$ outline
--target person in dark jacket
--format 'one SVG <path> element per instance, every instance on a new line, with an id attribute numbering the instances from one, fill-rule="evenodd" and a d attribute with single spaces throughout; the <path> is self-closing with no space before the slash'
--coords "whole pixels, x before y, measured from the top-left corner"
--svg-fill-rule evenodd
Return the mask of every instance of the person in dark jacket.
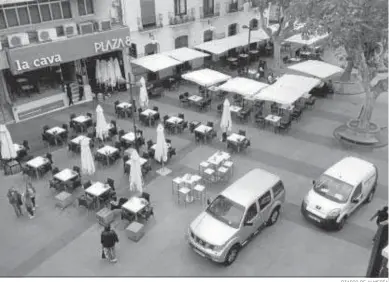
<path id="1" fill-rule="evenodd" d="M 113 263 L 117 262 L 115 251 L 115 246 L 119 241 L 118 237 L 115 231 L 111 229 L 109 225 L 104 228 L 104 230 L 101 234 L 101 242 L 103 249 L 104 254 L 103 257 L 108 259 Z"/>
<path id="2" fill-rule="evenodd" d="M 376 219 L 376 223 L 378 227 L 382 222 L 388 220 L 388 206 L 384 206 L 383 208 L 379 210 L 374 214 L 370 220 L 371 222 L 375 217 Z M 377 233 L 376 233 L 373 239 L 373 243 L 377 238 Z"/>
<path id="3" fill-rule="evenodd" d="M 12 187 L 8 190 L 7 197 L 9 201 L 9 202 L 13 207 L 18 218 L 19 217 L 22 215 L 23 215 L 21 208 L 21 207 L 23 204 L 22 199 L 22 195 L 14 188 L 16 187 Z"/>
<path id="4" fill-rule="evenodd" d="M 66 86 L 66 92 L 69 102 L 69 106 L 70 106 L 74 104 L 73 101 L 72 93 L 70 85 L 70 83 L 67 83 Z"/>

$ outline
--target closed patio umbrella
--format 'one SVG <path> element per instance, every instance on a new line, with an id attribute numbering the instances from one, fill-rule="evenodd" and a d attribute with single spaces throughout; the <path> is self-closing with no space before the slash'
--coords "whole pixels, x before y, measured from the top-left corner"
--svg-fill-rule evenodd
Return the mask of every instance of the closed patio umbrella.
<path id="1" fill-rule="evenodd" d="M 96 137 L 102 140 L 104 140 L 108 135 L 109 127 L 108 122 L 107 124 L 103 111 L 103 109 L 99 104 L 96 109 Z"/>
<path id="2" fill-rule="evenodd" d="M 83 174 L 86 175 L 93 175 L 95 172 L 95 166 L 94 161 L 90 147 L 89 143 L 90 141 L 86 138 L 81 140 L 81 169 Z"/>
<path id="3" fill-rule="evenodd" d="M 4 124 L 0 124 L 0 137 L 1 155 L 1 159 L 7 160 L 16 158 L 17 157 L 17 153 L 11 137 L 9 132 L 7 128 Z"/>
<path id="4" fill-rule="evenodd" d="M 116 76 L 114 66 L 114 62 L 112 58 L 107 62 L 107 64 L 109 81 L 108 85 L 112 88 L 116 86 Z"/>
<path id="5" fill-rule="evenodd" d="M 121 70 L 119 62 L 117 58 L 115 58 L 114 63 L 115 76 L 118 83 L 118 81 L 122 81 L 124 80 Z"/>
<path id="6" fill-rule="evenodd" d="M 223 104 L 223 109 L 220 126 L 223 133 L 226 133 L 231 131 L 232 129 L 232 123 L 230 107 L 230 103 L 228 99 L 225 99 L 225 100 Z"/>
<path id="7" fill-rule="evenodd" d="M 157 162 L 161 162 L 162 166 L 162 168 L 158 172 L 162 175 L 166 175 L 171 172 L 170 171 L 170 170 L 164 167 L 164 163 L 167 161 L 168 157 L 168 146 L 165 138 L 164 131 L 164 127 L 160 123 L 157 128 L 157 139 L 154 157 Z"/>
<path id="8" fill-rule="evenodd" d="M 109 79 L 108 68 L 107 61 L 103 60 L 100 61 L 101 78 L 101 84 L 106 85 L 108 84 Z"/>
<path id="9" fill-rule="evenodd" d="M 140 87 L 140 91 L 139 100 L 141 108 L 148 108 L 149 99 L 148 98 L 148 94 L 147 92 L 145 79 L 142 77 L 141 76 L 140 82 L 141 86 Z"/>
<path id="10" fill-rule="evenodd" d="M 129 179 L 130 183 L 130 191 L 133 191 L 141 193 L 143 192 L 143 181 L 141 167 L 140 158 L 136 150 L 132 150 L 130 162 L 131 166 Z"/>

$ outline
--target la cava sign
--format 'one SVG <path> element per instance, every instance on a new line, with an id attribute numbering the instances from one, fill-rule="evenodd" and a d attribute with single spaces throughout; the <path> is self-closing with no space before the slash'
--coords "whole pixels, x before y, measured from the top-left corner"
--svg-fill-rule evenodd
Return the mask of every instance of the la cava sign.
<path id="1" fill-rule="evenodd" d="M 32 68 L 34 69 L 36 68 L 47 67 L 53 65 L 57 65 L 61 63 L 62 62 L 62 58 L 59 54 L 55 54 L 55 55 L 48 56 L 34 59 L 31 62 L 22 60 L 15 60 L 17 71 L 26 71 Z"/>

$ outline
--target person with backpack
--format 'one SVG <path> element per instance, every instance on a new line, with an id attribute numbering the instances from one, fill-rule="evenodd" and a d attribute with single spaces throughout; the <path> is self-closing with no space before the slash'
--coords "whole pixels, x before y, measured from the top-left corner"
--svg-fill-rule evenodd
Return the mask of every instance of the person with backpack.
<path id="1" fill-rule="evenodd" d="M 116 263 L 117 261 L 115 250 L 115 246 L 119 241 L 118 237 L 115 231 L 111 229 L 110 225 L 109 225 L 104 228 L 104 230 L 101 234 L 101 242 L 103 250 L 102 254 L 102 258 L 104 259 L 108 259 L 112 263 Z"/>
<path id="2" fill-rule="evenodd" d="M 386 205 L 381 209 L 376 212 L 371 218 L 370 221 L 372 221 L 375 217 L 376 219 L 376 223 L 378 227 L 382 222 L 389 220 L 388 219 L 388 206 Z M 373 243 L 376 240 L 377 234 L 376 234 L 373 239 Z"/>
<path id="3" fill-rule="evenodd" d="M 16 190 L 14 186 L 13 186 L 8 190 L 7 197 L 9 201 L 9 202 L 13 207 L 18 218 L 19 217 L 24 214 L 23 213 L 21 207 L 23 204 L 22 199 L 22 195 Z"/>

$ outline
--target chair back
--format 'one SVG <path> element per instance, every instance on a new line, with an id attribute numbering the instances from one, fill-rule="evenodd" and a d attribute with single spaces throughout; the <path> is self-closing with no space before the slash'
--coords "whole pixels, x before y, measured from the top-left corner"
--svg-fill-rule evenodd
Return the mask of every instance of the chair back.
<path id="1" fill-rule="evenodd" d="M 109 178 L 108 177 L 106 183 L 113 189 L 111 190 L 115 190 L 114 181 L 113 179 Z"/>
<path id="2" fill-rule="evenodd" d="M 116 120 L 111 120 L 111 124 L 116 128 L 117 125 Z"/>
<path id="3" fill-rule="evenodd" d="M 120 103 L 120 101 L 115 101 L 114 104 L 115 110 L 117 107 Z"/>
<path id="4" fill-rule="evenodd" d="M 92 184 L 90 180 L 86 181 L 83 185 L 84 189 L 85 189 L 89 188 Z"/>
<path id="5" fill-rule="evenodd" d="M 156 106 L 154 106 L 153 109 L 154 111 L 158 112 L 159 110 L 160 109 Z"/>
<path id="6" fill-rule="evenodd" d="M 127 155 L 124 155 L 123 158 L 123 162 L 125 163 L 131 158 Z"/>
<path id="7" fill-rule="evenodd" d="M 145 199 L 146 201 L 150 203 L 150 194 L 146 192 L 142 192 L 141 198 Z"/>
<path id="8" fill-rule="evenodd" d="M 72 113 L 70 116 L 70 120 L 72 121 L 75 117 L 76 119 L 76 114 Z"/>
<path id="9" fill-rule="evenodd" d="M 50 153 L 48 153 L 44 156 L 51 162 L 49 163 L 53 163 L 52 158 L 52 154 Z"/>
<path id="10" fill-rule="evenodd" d="M 185 99 L 184 95 L 182 94 L 179 95 L 179 100 L 181 100 Z"/>
<path id="11" fill-rule="evenodd" d="M 58 173 L 59 173 L 59 168 L 58 167 L 54 167 L 52 170 L 52 174 L 54 175 Z"/>
<path id="12" fill-rule="evenodd" d="M 92 113 L 87 113 L 86 115 L 90 118 L 92 118 Z"/>
<path id="13" fill-rule="evenodd" d="M 49 131 L 49 126 L 48 125 L 44 125 L 46 126 L 43 126 L 43 130 L 44 134 L 48 129 Z"/>
<path id="14" fill-rule="evenodd" d="M 68 125 L 67 124 L 63 124 L 62 127 L 64 129 L 67 131 L 68 129 Z"/>
<path id="15" fill-rule="evenodd" d="M 244 130 L 239 130 L 238 134 L 244 136 L 246 136 L 246 131 Z"/>
<path id="16" fill-rule="evenodd" d="M 24 146 L 26 150 L 30 150 L 29 144 L 27 140 L 24 140 L 22 144 Z"/>
<path id="17" fill-rule="evenodd" d="M 208 127 L 212 127 L 213 129 L 214 123 L 209 121 L 208 120 L 207 125 Z"/>
<path id="18" fill-rule="evenodd" d="M 125 203 L 129 200 L 127 199 L 129 198 L 121 197 L 118 202 L 118 203 L 120 207 Z"/>
<path id="19" fill-rule="evenodd" d="M 172 143 L 171 139 L 165 139 L 166 141 L 166 143 L 171 144 Z"/>
<path id="20" fill-rule="evenodd" d="M 143 152 L 142 154 L 142 158 L 147 159 L 149 158 L 149 154 L 147 152 Z"/>
<path id="21" fill-rule="evenodd" d="M 183 113 L 179 113 L 178 116 L 180 118 L 184 120 L 185 118 L 184 114 Z"/>
<path id="22" fill-rule="evenodd" d="M 80 167 L 76 166 L 73 166 L 73 171 L 77 172 L 79 175 L 81 171 Z"/>
<path id="23" fill-rule="evenodd" d="M 154 144 L 152 140 L 151 139 L 147 141 L 147 146 L 149 150 Z"/>

